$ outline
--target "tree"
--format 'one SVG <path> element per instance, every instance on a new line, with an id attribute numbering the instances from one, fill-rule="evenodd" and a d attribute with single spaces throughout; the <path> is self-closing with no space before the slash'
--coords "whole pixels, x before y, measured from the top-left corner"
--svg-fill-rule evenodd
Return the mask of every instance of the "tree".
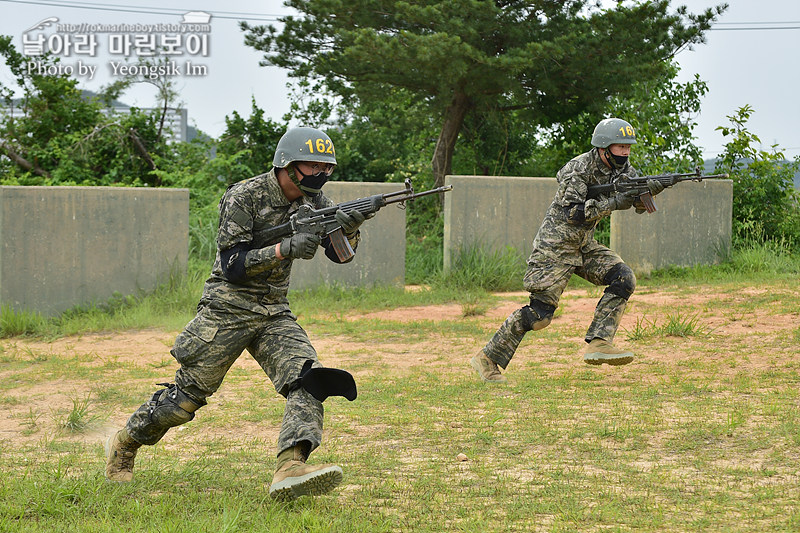
<path id="1" fill-rule="evenodd" d="M 361 101 L 380 100 L 389 88 L 404 88 L 429 105 L 440 125 L 431 163 L 436 185 L 440 185 L 451 170 L 455 145 L 467 117 L 521 110 L 531 125 L 548 127 L 585 112 L 601 111 L 612 97 L 629 95 L 636 80 L 654 80 L 666 74 L 667 60 L 683 47 L 703 41 L 703 33 L 727 7 L 726 3 L 694 16 L 684 6 L 670 14 L 668 0 L 616 4 L 611 10 L 588 0 L 431 0 L 416 2 L 393 0 L 287 0 L 287 4 L 303 15 L 283 17 L 283 30 L 241 23 L 247 44 L 265 53 L 262 64 L 287 68 L 295 78 L 319 77 L 335 94 L 358 97 Z"/>
<path id="2" fill-rule="evenodd" d="M 286 130 L 286 126 L 264 118 L 264 110 L 258 107 L 254 97 L 251 103 L 251 116 L 245 120 L 235 109 L 231 116 L 225 116 L 226 129 L 219 140 L 217 148 L 217 155 L 224 156 L 237 156 L 249 170 L 249 175 L 244 177 L 251 177 L 268 171 L 272 166 L 272 162 L 278 140 Z M 244 178 L 237 176 L 225 176 L 228 184 Z"/>
<path id="3" fill-rule="evenodd" d="M 602 117 L 618 117 L 630 122 L 636 130 L 637 142 L 631 153 L 631 162 L 641 174 L 690 171 L 703 162 L 701 150 L 694 144 L 693 130 L 695 126 L 694 119 L 700 110 L 700 99 L 708 92 L 707 84 L 695 76 L 694 80 L 682 84 L 673 80 L 680 70 L 676 63 L 670 62 L 665 76 L 659 79 L 635 82 L 630 95 L 624 98 L 616 96 L 610 99 L 600 116 L 586 112 L 539 132 L 539 137 L 544 141 L 532 159 L 531 169 L 526 175 L 552 176 L 572 157 L 588 150 L 592 131 Z"/>

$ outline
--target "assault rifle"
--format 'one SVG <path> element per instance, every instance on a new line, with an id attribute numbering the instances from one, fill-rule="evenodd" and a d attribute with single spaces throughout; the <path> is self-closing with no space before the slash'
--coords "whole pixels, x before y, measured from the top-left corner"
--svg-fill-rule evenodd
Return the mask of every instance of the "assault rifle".
<path id="1" fill-rule="evenodd" d="M 696 167 L 695 172 L 679 174 L 666 174 L 650 176 L 635 177 L 613 183 L 605 184 L 589 185 L 587 198 L 596 198 L 600 195 L 608 195 L 615 193 L 634 191 L 639 192 L 638 198 L 641 202 L 648 213 L 652 213 L 657 210 L 646 182 L 650 179 L 656 180 L 666 187 L 670 187 L 677 183 L 684 181 L 695 181 L 699 182 L 704 179 L 715 178 L 727 178 L 729 174 L 707 175 L 702 175 L 700 167 Z"/>
<path id="2" fill-rule="evenodd" d="M 340 225 L 336 220 L 335 215 L 336 211 L 340 209 L 349 215 L 356 210 L 367 216 L 375 213 L 388 204 L 399 203 L 401 207 L 405 207 L 404 203 L 423 196 L 450 191 L 454 187 L 450 185 L 415 193 L 410 179 L 405 179 L 404 190 L 361 198 L 341 203 L 327 208 L 315 209 L 306 204 L 301 205 L 287 222 L 268 229 L 266 237 L 268 243 L 276 244 L 282 239 L 298 233 L 311 233 L 323 237 L 328 236 L 340 261 L 345 261 L 354 256 L 354 252 Z"/>

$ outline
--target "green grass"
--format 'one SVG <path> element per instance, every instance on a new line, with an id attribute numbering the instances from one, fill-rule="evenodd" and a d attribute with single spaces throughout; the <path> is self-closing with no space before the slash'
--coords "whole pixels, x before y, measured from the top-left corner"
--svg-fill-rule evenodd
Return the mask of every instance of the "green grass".
<path id="1" fill-rule="evenodd" d="M 466 295 L 446 285 L 415 292 L 394 289 L 348 290 L 335 287 L 294 294 L 304 324 L 317 338 L 331 338 L 348 351 L 336 354 L 357 377 L 360 397 L 352 403 L 336 397 L 326 402 L 325 439 L 311 461 L 340 463 L 346 473 L 343 485 L 330 495 L 283 504 L 273 503 L 267 496 L 284 402 L 261 372 L 234 365 L 220 390 L 190 423 L 171 431 L 160 444 L 140 450 L 134 482 L 122 486 L 104 481 L 102 436 L 132 413 L 175 368 L 161 360 L 130 363 L 28 348 L 23 337 L 8 339 L 1 344 L 0 406 L 12 415 L 0 443 L 0 532 L 210 531 L 266 532 L 635 531 L 639 532 L 792 531 L 800 529 L 800 452 L 800 360 L 796 357 L 800 326 L 779 332 L 750 331 L 724 336 L 709 325 L 711 315 L 737 323 L 753 311 L 790 315 L 800 308 L 799 280 L 779 273 L 751 274 L 709 284 L 687 283 L 685 277 L 659 287 L 669 303 L 647 310 L 627 340 L 641 358 L 626 367 L 587 367 L 576 356 L 578 332 L 556 323 L 526 340 L 506 373 L 511 382 L 499 387 L 481 383 L 466 363 L 469 353 L 492 333 L 470 310 L 492 302 L 492 294 Z M 345 320 L 345 315 L 395 307 L 459 301 L 464 312 L 451 320 Z M 182 312 L 185 288 L 181 281 L 147 305 L 157 313 Z M 130 300 L 105 308 L 108 316 L 127 316 L 142 303 Z M 412 363 L 393 368 L 379 354 L 398 354 Z M 717 294 L 697 306 L 683 299 L 697 293 Z M 654 356 L 676 347 L 685 355 L 677 359 Z M 169 323 L 154 315 L 151 328 Z M 752 335 L 758 335 L 758 352 L 753 351 Z M 114 324 L 93 318 L 88 324 Z"/>
<path id="2" fill-rule="evenodd" d="M 661 325 L 657 325 L 658 319 L 649 319 L 645 316 L 638 318 L 634 327 L 630 331 L 626 331 L 626 338 L 633 341 L 655 336 L 673 336 L 677 337 L 700 336 L 706 336 L 711 332 L 710 328 L 702 324 L 696 314 L 690 317 L 684 316 L 679 313 L 667 313 L 664 321 Z"/>
<path id="3" fill-rule="evenodd" d="M 639 282 L 638 293 L 657 290 L 668 295 L 669 304 L 644 309 L 633 297 L 632 307 L 641 317 L 625 339 L 642 357 L 626 367 L 586 367 L 575 356 L 580 331 L 556 324 L 525 340 L 507 373 L 510 383 L 496 388 L 480 382 L 466 363 L 469 354 L 493 332 L 478 316 L 496 300 L 487 287 L 474 288 L 470 281 L 500 273 L 499 280 L 518 267 L 467 256 L 456 278 L 435 278 L 422 290 L 325 288 L 291 293 L 293 308 L 316 338 L 331 338 L 346 351 L 338 354 L 357 377 L 360 398 L 351 403 L 337 397 L 326 402 L 325 440 L 311 462 L 335 462 L 345 469 L 345 483 L 330 495 L 278 505 L 267 497 L 283 403 L 263 374 L 234 365 L 221 389 L 193 421 L 170 432 L 160 444 L 141 449 L 133 483 L 118 486 L 103 479 L 102 436 L 132 413 L 175 368 L 170 358 L 133 363 L 28 348 L 25 336 L 52 337 L 96 331 L 149 327 L 177 330 L 191 318 L 209 266 L 194 263 L 186 277 L 175 277 L 157 291 L 72 311 L 54 320 L 0 310 L 4 340 L 0 346 L 0 405 L 8 414 L 0 441 L 0 532 L 200 531 L 259 532 L 641 531 L 645 532 L 800 531 L 800 409 L 799 325 L 780 332 L 750 331 L 724 336 L 708 324 L 710 315 L 735 323 L 748 320 L 753 310 L 788 316 L 800 309 L 799 260 L 778 250 L 754 248 L 737 252 L 724 265 L 657 272 Z M 457 303 L 463 312 L 453 320 L 345 320 L 347 314 L 438 303 Z M 379 353 L 397 354 L 411 363 L 396 368 L 380 358 Z M 690 354 L 677 360 L 646 355 L 670 352 L 671 347 Z M 685 297 L 705 292 L 717 294 L 700 304 L 686 303 Z M 576 278 L 572 285 L 599 297 L 601 291 Z"/>
<path id="4" fill-rule="evenodd" d="M 756 373 L 750 390 L 737 391 L 700 361 L 692 375 L 679 368 L 626 367 L 609 373 L 575 366 L 565 371 L 516 371 L 509 387 L 487 387 L 466 371 L 433 372 L 421 365 L 404 377 L 383 373 L 359 379 L 360 397 L 352 404 L 337 398 L 327 403 L 326 439 L 312 460 L 342 464 L 346 474 L 344 485 L 331 495 L 284 504 L 271 503 L 266 493 L 273 464 L 272 442 L 225 430 L 249 420 L 242 406 L 261 407 L 255 423 L 278 425 L 282 400 L 248 386 L 253 376 L 235 375 L 227 387 L 237 389 L 238 397 L 218 406 L 216 415 L 202 413 L 182 431 L 172 431 L 161 444 L 140 451 L 135 482 L 123 486 L 103 480 L 101 443 L 75 441 L 67 434 L 43 435 L 33 443 L 0 442 L 0 466 L 6 474 L 0 489 L 0 531 L 304 531 L 308 532 L 419 531 L 751 531 L 754 523 L 763 531 L 790 531 L 798 525 L 797 481 L 800 414 L 785 407 L 798 404 L 797 375 Z M 130 411 L 128 403 L 109 405 L 111 411 Z M 90 410 L 102 410 L 90 401 Z"/>

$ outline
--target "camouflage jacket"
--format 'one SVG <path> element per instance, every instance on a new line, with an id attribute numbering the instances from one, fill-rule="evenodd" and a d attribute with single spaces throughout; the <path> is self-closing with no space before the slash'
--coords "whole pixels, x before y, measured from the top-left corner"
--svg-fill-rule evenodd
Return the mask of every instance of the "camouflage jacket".
<path id="1" fill-rule="evenodd" d="M 269 172 L 231 185 L 219 202 L 219 227 L 216 241 L 217 251 L 211 274 L 205 284 L 200 306 L 209 305 L 215 308 L 226 307 L 240 308 L 268 315 L 289 312 L 288 291 L 293 259 L 278 259 L 275 252 L 276 241 L 268 242 L 265 235 L 266 230 L 288 221 L 290 216 L 304 203 L 310 204 L 316 209 L 336 205 L 322 193 L 313 199 L 303 196 L 290 203 L 279 186 L 274 167 Z M 222 267 L 222 253 L 238 246 L 246 256 L 244 260 L 246 279 L 237 282 L 229 281 Z M 328 238 L 323 240 L 326 255 L 332 260 L 336 260 Z M 360 237 L 358 232 L 347 236 L 354 250 L 357 248 Z"/>
<path id="2" fill-rule="evenodd" d="M 559 170 L 556 177 L 559 187 L 533 242 L 533 250 L 528 260 L 528 264 L 545 261 L 555 261 L 566 264 L 579 266 L 583 263 L 582 254 L 599 244 L 594 240 L 594 229 L 600 219 L 611 214 L 605 197 L 586 200 L 588 185 L 612 183 L 618 180 L 636 176 L 636 171 L 628 162 L 621 170 L 612 170 L 601 161 L 598 149 L 595 148 L 572 159 Z M 576 218 L 583 222 L 576 222 L 575 210 L 583 211 L 583 215 Z"/>

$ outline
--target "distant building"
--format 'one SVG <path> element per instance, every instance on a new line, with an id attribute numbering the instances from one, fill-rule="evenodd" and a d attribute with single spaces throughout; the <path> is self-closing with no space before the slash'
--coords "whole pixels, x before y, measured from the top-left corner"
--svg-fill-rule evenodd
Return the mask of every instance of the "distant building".
<path id="1" fill-rule="evenodd" d="M 164 120 L 164 131 L 169 142 L 186 142 L 190 140 L 188 122 L 188 111 L 184 108 L 167 108 Z M 105 113 L 110 115 L 117 114 L 126 114 L 130 113 L 131 107 L 123 104 L 121 105 L 113 105 L 112 107 L 103 109 Z M 160 113 L 162 109 L 143 108 L 142 110 L 146 112 L 156 111 Z"/>

